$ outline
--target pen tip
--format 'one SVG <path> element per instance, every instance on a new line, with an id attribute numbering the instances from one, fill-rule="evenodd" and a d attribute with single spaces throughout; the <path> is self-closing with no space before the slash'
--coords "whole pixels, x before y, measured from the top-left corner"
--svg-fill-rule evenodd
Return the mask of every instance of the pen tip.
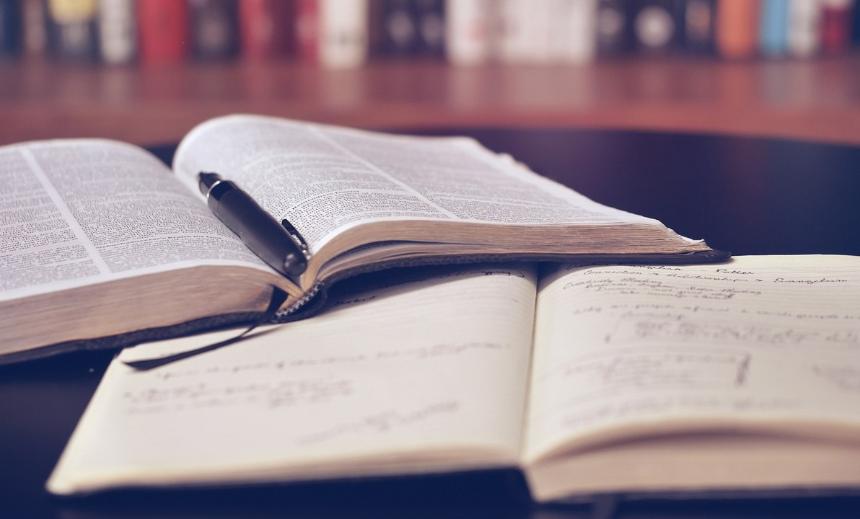
<path id="1" fill-rule="evenodd" d="M 217 173 L 207 172 L 200 172 L 198 175 L 198 187 L 202 194 L 206 195 L 210 189 L 217 181 L 221 180 L 221 177 Z"/>

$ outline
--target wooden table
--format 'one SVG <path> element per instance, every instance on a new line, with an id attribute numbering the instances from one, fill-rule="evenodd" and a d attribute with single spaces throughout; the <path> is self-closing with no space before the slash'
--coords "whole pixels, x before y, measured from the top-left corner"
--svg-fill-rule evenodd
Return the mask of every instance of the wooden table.
<path id="1" fill-rule="evenodd" d="M 739 254 L 818 253 L 860 254 L 860 147 L 745 138 L 583 130 L 546 129 L 470 130 L 455 129 L 449 133 L 468 133 L 495 150 L 511 153 L 541 173 L 561 181 L 599 201 L 658 218 L 685 235 L 706 238 L 714 246 Z M 213 517 L 479 517 L 542 518 L 593 517 L 589 506 L 536 506 L 528 503 L 522 478 L 511 470 L 428 478 L 400 478 L 307 485 L 114 494 L 81 500 L 56 500 L 44 494 L 43 485 L 110 359 L 110 352 L 74 354 L 0 369 L 0 517 L 50 517 L 91 518 L 124 516 Z M 685 517 L 860 517 L 860 497 L 810 498 L 782 500 L 669 502 L 623 502 L 615 509 L 597 510 L 606 517 L 630 518 Z M 162 158 L 168 160 L 173 147 L 156 148 Z"/>
<path id="2" fill-rule="evenodd" d="M 169 67 L 111 67 L 35 62 L 0 62 L 0 144 L 53 137 L 107 137 L 140 144 L 177 141 L 195 125 L 210 117 L 237 112 L 252 112 L 360 127 L 419 129 L 453 127 L 576 127 L 719 133 L 737 135 L 783 137 L 860 144 L 860 54 L 811 60 L 757 60 L 737 62 L 678 56 L 652 59 L 632 58 L 577 65 L 455 67 L 432 61 L 381 61 L 355 70 L 328 70 L 289 61 L 264 63 L 198 63 Z"/>

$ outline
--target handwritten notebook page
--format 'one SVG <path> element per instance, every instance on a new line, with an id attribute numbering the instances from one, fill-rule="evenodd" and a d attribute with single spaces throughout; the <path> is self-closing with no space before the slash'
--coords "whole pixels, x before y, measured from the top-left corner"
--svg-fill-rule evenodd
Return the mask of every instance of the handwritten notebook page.
<path id="1" fill-rule="evenodd" d="M 536 284 L 533 271 L 495 268 L 461 271 L 445 278 L 364 294 L 314 319 L 267 330 L 233 346 L 148 372 L 136 372 L 116 360 L 112 363 L 49 482 L 49 491 L 62 494 L 90 491 L 111 486 L 274 480 L 513 465 L 519 455 L 532 334 Z M 131 356 L 178 351 L 218 338 L 211 335 L 142 346 L 124 353 Z"/>
<path id="2" fill-rule="evenodd" d="M 842 256 L 765 256 L 736 258 L 729 264 L 710 266 L 613 266 L 570 269 L 543 280 L 539 292 L 527 438 L 527 459 L 533 461 L 576 448 L 660 432 L 749 430 L 793 433 L 856 442 L 860 424 L 860 259 Z"/>

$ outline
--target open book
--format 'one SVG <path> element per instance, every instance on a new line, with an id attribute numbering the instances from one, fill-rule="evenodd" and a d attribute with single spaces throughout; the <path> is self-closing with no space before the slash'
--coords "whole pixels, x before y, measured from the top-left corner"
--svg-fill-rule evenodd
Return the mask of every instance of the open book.
<path id="1" fill-rule="evenodd" d="M 681 237 L 654 220 L 599 205 L 466 138 L 430 138 L 396 136 L 255 116 L 231 116 L 208 121 L 190 132 L 178 147 L 172 171 L 144 149 L 107 140 L 67 140 L 26 143 L 0 148 L 0 272 L 0 362 L 84 347 L 118 346 L 256 319 L 266 306 L 274 286 L 289 294 L 276 319 L 285 320 L 321 307 L 328 286 L 353 274 L 396 265 L 460 262 L 504 258 L 557 259 L 579 256 L 599 260 L 690 262 L 720 259 L 705 243 Z M 273 218 L 290 222 L 307 241 L 311 257 L 302 278 L 292 281 L 265 264 L 211 213 L 197 187 L 197 174 L 214 170 L 249 193 Z"/>
<path id="2" fill-rule="evenodd" d="M 193 348 L 203 337 L 175 339 L 124 350 L 109 368 L 47 485 L 56 494 L 80 494 L 114 488 L 287 481 L 509 467 L 522 468 L 536 500 L 553 500 L 604 493 L 808 490 L 860 487 L 860 258 L 840 256 L 750 256 L 719 266 L 600 266 L 559 268 L 539 278 L 531 268 L 494 266 L 444 271 L 434 278 L 356 294 L 313 319 L 263 331 L 239 345 L 151 371 L 137 372 L 119 361 Z"/>

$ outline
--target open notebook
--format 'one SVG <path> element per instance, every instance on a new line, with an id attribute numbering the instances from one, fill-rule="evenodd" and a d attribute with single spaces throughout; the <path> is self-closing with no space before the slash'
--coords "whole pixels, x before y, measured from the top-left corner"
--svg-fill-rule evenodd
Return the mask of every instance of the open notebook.
<path id="1" fill-rule="evenodd" d="M 179 351 L 213 339 L 212 335 L 155 343 L 124 351 L 111 365 L 46 486 L 55 494 L 80 494 L 122 487 L 204 485 L 455 471 L 495 467 L 519 467 L 524 471 L 535 499 L 545 501 L 611 492 L 634 493 L 851 489 L 860 483 L 860 258 L 840 256 L 744 256 L 722 266 L 613 266 L 565 267 L 538 277 L 531 268 L 487 266 L 463 270 L 436 270 L 434 278 L 350 295 L 316 318 L 266 330 L 233 347 L 146 372 L 137 372 L 121 363 L 136 356 Z"/>

